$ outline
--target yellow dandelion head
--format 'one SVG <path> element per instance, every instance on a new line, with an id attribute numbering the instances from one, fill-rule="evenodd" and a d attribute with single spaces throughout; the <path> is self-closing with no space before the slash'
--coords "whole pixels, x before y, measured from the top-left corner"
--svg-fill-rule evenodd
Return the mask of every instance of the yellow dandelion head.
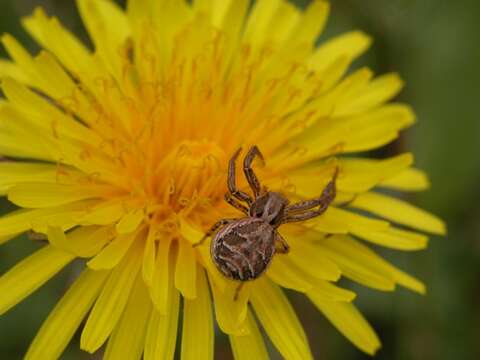
<path id="1" fill-rule="evenodd" d="M 262 1 L 236 0 L 159 0 L 130 0 L 124 10 L 110 0 L 77 0 L 78 9 L 93 42 L 94 51 L 85 46 L 55 18 L 38 9 L 22 23 L 43 49 L 34 57 L 8 34 L 1 38 L 11 60 L 0 60 L 0 75 L 4 99 L 0 101 L 0 152 L 7 160 L 0 163 L 0 192 L 20 208 L 0 219 L 0 244 L 28 230 L 45 235 L 49 243 L 0 277 L 0 313 L 4 313 L 42 285 L 75 258 L 85 258 L 85 268 L 53 310 L 28 350 L 27 359 L 58 358 L 84 319 L 80 348 L 93 353 L 106 343 L 106 359 L 172 358 L 175 350 L 179 311 L 183 311 L 181 359 L 209 359 L 213 357 L 214 317 L 221 330 L 229 335 L 235 359 L 268 358 L 259 329 L 260 324 L 285 359 L 312 359 L 307 338 L 281 287 L 304 293 L 331 322 L 360 349 L 373 355 L 381 345 L 373 330 L 352 303 L 355 294 L 334 284 L 343 276 L 377 290 L 392 291 L 398 284 L 423 294 L 424 285 L 379 257 L 364 242 L 402 250 L 418 250 L 426 247 L 427 237 L 417 231 L 443 234 L 444 224 L 432 215 L 374 188 L 415 192 L 429 187 L 425 174 L 414 167 L 411 153 L 380 160 L 348 155 L 380 147 L 396 139 L 400 131 L 414 123 L 414 114 L 408 105 L 390 102 L 403 87 L 396 73 L 376 77 L 365 67 L 348 74 L 349 65 L 369 47 L 372 39 L 356 30 L 315 45 L 328 17 L 329 3 L 315 0 L 303 11 L 285 0 Z M 242 146 L 241 158 L 252 145 L 260 148 L 266 162 L 252 162 L 264 192 L 275 191 L 293 203 L 319 197 L 327 186 L 336 185 L 334 201 L 312 220 L 282 225 L 278 230 L 291 250 L 286 254 L 275 254 L 264 276 L 241 284 L 222 275 L 212 261 L 209 242 L 198 244 L 218 219 L 250 217 L 225 202 L 229 159 Z M 253 197 L 245 177 L 237 175 L 239 190 Z"/>

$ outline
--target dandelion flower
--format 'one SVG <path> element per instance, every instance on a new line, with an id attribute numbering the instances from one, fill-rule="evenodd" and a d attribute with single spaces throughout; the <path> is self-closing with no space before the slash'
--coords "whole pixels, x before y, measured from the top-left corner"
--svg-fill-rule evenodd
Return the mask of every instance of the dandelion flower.
<path id="1" fill-rule="evenodd" d="M 439 219 L 376 188 L 414 192 L 429 187 L 424 173 L 412 167 L 411 153 L 385 159 L 366 159 L 351 155 L 384 146 L 415 121 L 409 105 L 390 102 L 403 86 L 396 73 L 375 78 L 366 67 L 347 74 L 350 64 L 370 46 L 371 38 L 356 30 L 315 45 L 328 17 L 329 5 L 322 1 L 313 1 L 303 12 L 285 0 L 257 1 L 252 6 L 248 0 L 142 0 L 129 0 L 125 11 L 110 0 L 77 0 L 78 9 L 95 47 L 92 51 L 56 20 L 39 8 L 22 23 L 43 50 L 34 57 L 10 35 L 3 35 L 2 42 L 12 60 L 0 60 L 1 87 L 5 97 L 0 103 L 0 153 L 6 160 L 0 163 L 0 192 L 19 208 L 0 219 L 0 244 L 28 231 L 43 234 L 49 242 L 0 277 L 0 313 L 4 313 L 31 294 L 73 260 L 84 259 L 84 269 L 46 319 L 27 352 L 26 359 L 57 359 L 83 321 L 80 348 L 92 353 L 106 344 L 105 359 L 173 359 L 177 337 L 181 337 L 181 359 L 212 359 L 215 323 L 229 336 L 235 359 L 268 359 L 261 327 L 285 359 L 312 359 L 304 331 L 282 288 L 304 293 L 343 335 L 364 352 L 374 354 L 380 346 L 378 336 L 352 303 L 356 294 L 335 284 L 342 276 L 379 291 L 393 291 L 397 284 L 422 294 L 425 285 L 377 256 L 368 243 L 405 251 L 425 248 L 428 239 L 422 232 L 444 234 L 444 226 Z M 255 165 L 262 183 L 296 201 L 318 196 L 338 167 L 337 198 L 324 215 L 306 222 L 286 225 L 280 231 L 292 249 L 288 255 L 276 255 L 265 276 L 247 283 L 235 301 L 236 282 L 224 278 L 212 263 L 208 245 L 193 247 L 217 219 L 242 216 L 224 202 L 228 160 L 239 147 L 259 146 L 267 159 L 265 166 Z M 239 186 L 247 191 L 245 180 Z"/>

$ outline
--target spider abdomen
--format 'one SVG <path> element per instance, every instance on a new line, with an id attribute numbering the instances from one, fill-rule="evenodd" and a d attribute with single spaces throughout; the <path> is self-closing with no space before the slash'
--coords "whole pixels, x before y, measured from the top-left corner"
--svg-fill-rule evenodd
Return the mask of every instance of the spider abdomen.
<path id="1" fill-rule="evenodd" d="M 212 240 L 211 247 L 211 253 L 213 261 L 219 270 L 227 277 L 235 280 L 246 281 L 255 279 L 265 272 L 273 257 L 275 250 L 275 229 L 269 224 L 262 219 L 250 217 L 246 217 L 232 222 L 221 229 Z"/>

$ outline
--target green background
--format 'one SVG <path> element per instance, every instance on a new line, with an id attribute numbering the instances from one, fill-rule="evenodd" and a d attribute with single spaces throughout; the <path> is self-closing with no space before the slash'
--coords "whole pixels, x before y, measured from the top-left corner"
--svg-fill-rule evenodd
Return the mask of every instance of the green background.
<path id="1" fill-rule="evenodd" d="M 382 293 L 351 285 L 359 294 L 356 303 L 379 333 L 384 346 L 375 359 L 406 360 L 457 360 L 480 359 L 480 189 L 480 120 L 477 114 L 480 101 L 480 2 L 476 0 L 340 0 L 332 2 L 332 13 L 324 39 L 348 30 L 361 29 L 372 35 L 375 40 L 373 47 L 357 66 L 367 64 L 377 73 L 398 71 L 407 84 L 399 99 L 413 105 L 420 121 L 397 141 L 376 154 L 382 157 L 410 150 L 416 154 L 416 165 L 431 175 L 432 188 L 425 193 L 409 195 L 407 199 L 441 216 L 448 224 L 448 237 L 432 237 L 428 250 L 417 253 L 403 253 L 379 250 L 387 259 L 423 279 L 428 284 L 428 295 L 422 297 L 402 289 L 394 293 Z M 37 330 L 81 265 L 74 264 L 0 319 L 0 359 L 20 359 Z M 369 359 L 345 340 L 303 297 L 289 294 L 306 329 L 316 359 Z M 0 33 L 10 32 L 33 51 L 39 50 L 19 25 L 19 17 L 30 13 L 39 4 L 86 40 L 85 33 L 75 8 L 74 1 L 56 0 L 0 0 Z M 24 238 L 0 246 L 0 274 L 35 249 L 36 245 Z M 82 359 L 101 358 L 101 353 L 92 356 L 78 350 L 78 333 L 63 359 Z M 216 359 L 231 359 L 228 340 L 219 335 L 216 340 Z M 309 0 L 296 0 L 298 6 L 305 6 Z M 4 212 L 8 210 L 8 203 L 1 203 Z M 271 358 L 280 358 L 273 348 Z"/>

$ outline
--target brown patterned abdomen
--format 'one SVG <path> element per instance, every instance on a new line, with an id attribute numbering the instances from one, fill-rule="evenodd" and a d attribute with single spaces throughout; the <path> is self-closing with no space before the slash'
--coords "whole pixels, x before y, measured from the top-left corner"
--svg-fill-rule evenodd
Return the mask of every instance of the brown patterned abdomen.
<path id="1" fill-rule="evenodd" d="M 270 263 L 275 251 L 275 229 L 270 225 L 261 219 L 250 217 L 237 220 L 229 224 L 223 228 L 217 233 L 212 241 L 211 248 L 211 252 L 212 258 L 218 269 L 227 277 L 235 280 L 244 281 L 252 280 L 257 278 L 264 273 Z"/>

